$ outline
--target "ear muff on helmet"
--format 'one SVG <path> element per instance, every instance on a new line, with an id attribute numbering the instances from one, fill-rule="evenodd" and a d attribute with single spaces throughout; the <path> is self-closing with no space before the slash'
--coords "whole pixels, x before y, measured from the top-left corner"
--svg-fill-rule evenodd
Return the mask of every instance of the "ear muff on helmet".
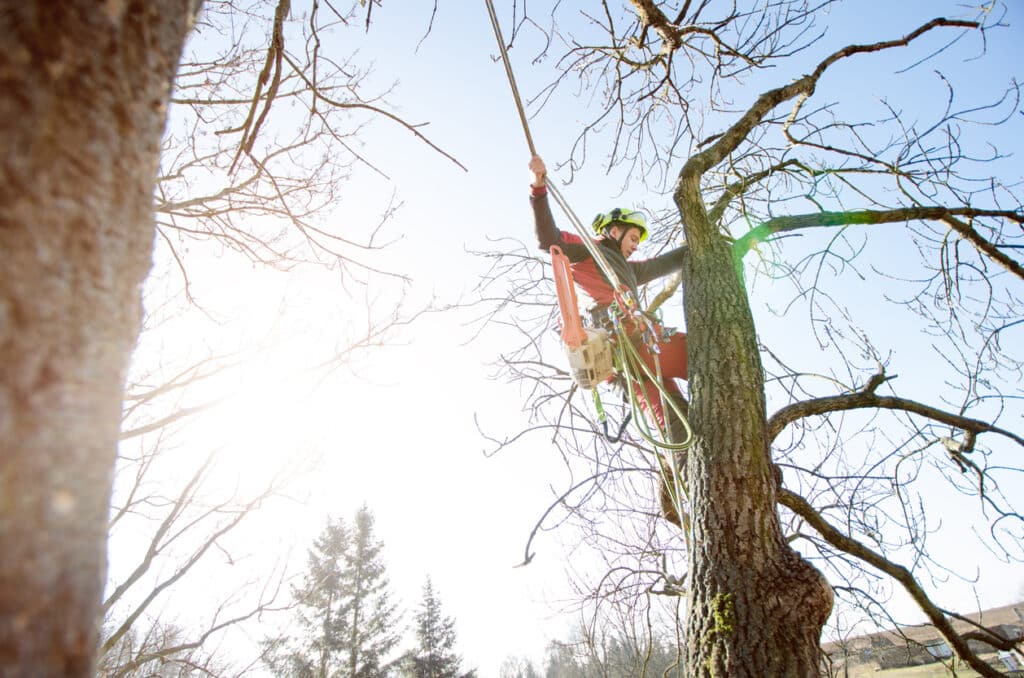
<path id="1" fill-rule="evenodd" d="M 635 227 L 640 229 L 640 242 L 646 239 L 647 234 L 646 220 L 642 212 L 619 208 L 615 208 L 609 212 L 597 214 L 592 223 L 592 228 L 595 234 L 602 235 L 609 228 L 615 225 L 621 225 L 627 227 Z"/>

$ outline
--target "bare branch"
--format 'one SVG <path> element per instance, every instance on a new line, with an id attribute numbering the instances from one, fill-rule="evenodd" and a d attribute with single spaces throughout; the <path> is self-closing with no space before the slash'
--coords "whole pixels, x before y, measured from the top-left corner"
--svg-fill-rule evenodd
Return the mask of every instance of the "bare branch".
<path id="1" fill-rule="evenodd" d="M 812 73 L 784 86 L 771 90 L 760 95 L 753 105 L 708 148 L 692 156 L 686 163 L 680 173 L 681 178 L 698 177 L 723 160 L 740 145 L 777 105 L 796 97 L 802 97 L 794 112 L 799 109 L 805 99 L 812 95 L 819 80 L 827 69 L 841 59 L 858 54 L 874 52 L 907 45 L 913 40 L 933 29 L 943 27 L 978 28 L 979 24 L 975 22 L 936 18 L 900 39 L 875 43 L 868 45 L 851 45 L 835 52 L 819 63 Z"/>
<path id="2" fill-rule="evenodd" d="M 766 221 L 737 240 L 734 246 L 734 256 L 741 258 L 758 243 L 766 241 L 772 234 L 814 227 L 903 223 L 916 220 L 938 220 L 948 224 L 985 254 L 1017 276 L 1024 280 L 1024 266 L 999 251 L 999 245 L 994 245 L 957 217 L 978 218 L 986 217 L 1006 219 L 1024 225 L 1024 213 L 1010 210 L 992 210 L 964 207 L 931 206 L 927 207 L 910 207 L 887 210 L 856 210 L 844 212 L 823 212 L 810 214 L 781 216 Z"/>
<path id="3" fill-rule="evenodd" d="M 899 582 L 925 613 L 931 623 L 942 635 L 959 656 L 981 675 L 993 678 L 998 678 L 1002 674 L 995 670 L 977 656 L 969 647 L 966 639 L 955 632 L 951 624 L 940 608 L 934 604 L 909 570 L 902 566 L 894 563 L 833 527 L 802 497 L 784 488 L 779 488 L 778 501 L 798 515 L 822 535 L 829 544 L 866 562 Z"/>
<path id="4" fill-rule="evenodd" d="M 887 396 L 878 396 L 875 392 L 879 385 L 896 377 L 876 374 L 863 389 L 855 393 L 812 399 L 784 407 L 769 418 L 768 425 L 769 439 L 774 440 L 787 425 L 803 418 L 823 415 L 828 413 L 867 408 L 897 410 L 919 415 L 927 418 L 965 431 L 974 435 L 982 433 L 995 433 L 1006 437 L 1024 447 L 1024 437 L 986 422 L 951 413 L 907 399 Z"/>

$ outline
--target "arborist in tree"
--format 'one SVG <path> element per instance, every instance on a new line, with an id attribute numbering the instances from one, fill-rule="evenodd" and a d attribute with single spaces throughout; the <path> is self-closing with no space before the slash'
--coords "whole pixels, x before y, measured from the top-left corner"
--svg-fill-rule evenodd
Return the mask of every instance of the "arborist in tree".
<path id="1" fill-rule="evenodd" d="M 654 336 L 644 336 L 644 328 L 628 315 L 621 323 L 627 338 L 636 348 L 641 359 L 654 375 L 660 370 L 662 377 L 660 386 L 643 375 L 636 375 L 643 391 L 636 394 L 645 412 L 655 418 L 662 431 L 667 431 L 669 442 L 682 442 L 685 435 L 682 424 L 669 407 L 667 424 L 662 401 L 662 392 L 673 399 L 683 414 L 687 413 L 687 404 L 675 379 L 687 379 L 687 339 L 684 333 L 667 329 L 653 322 Z M 609 308 L 622 298 L 598 266 L 578 235 L 561 231 L 556 227 L 547 197 L 546 166 L 539 156 L 533 155 L 528 166 L 534 177 L 531 187 L 531 200 L 539 246 L 547 252 L 552 245 L 557 245 L 570 260 L 573 279 L 578 287 L 590 297 L 591 303 L 587 309 L 594 326 L 609 327 Z M 595 217 L 592 225 L 600 251 L 620 283 L 628 288 L 634 300 L 639 300 L 638 287 L 680 269 L 686 247 L 680 247 L 648 260 L 628 261 L 647 235 L 646 220 L 641 212 L 617 208 Z M 668 519 L 678 524 L 679 520 L 669 498 L 662 491 L 662 507 Z"/>

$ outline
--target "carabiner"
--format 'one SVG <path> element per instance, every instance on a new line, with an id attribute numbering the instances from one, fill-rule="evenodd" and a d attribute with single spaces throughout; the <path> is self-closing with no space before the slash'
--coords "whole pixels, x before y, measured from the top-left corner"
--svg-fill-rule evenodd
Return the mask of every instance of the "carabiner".
<path id="1" fill-rule="evenodd" d="M 608 422 L 606 418 L 602 422 L 603 431 L 605 439 L 610 443 L 614 444 L 619 442 L 632 417 L 632 412 L 628 412 L 625 418 L 619 428 L 617 434 L 613 437 L 608 434 Z"/>

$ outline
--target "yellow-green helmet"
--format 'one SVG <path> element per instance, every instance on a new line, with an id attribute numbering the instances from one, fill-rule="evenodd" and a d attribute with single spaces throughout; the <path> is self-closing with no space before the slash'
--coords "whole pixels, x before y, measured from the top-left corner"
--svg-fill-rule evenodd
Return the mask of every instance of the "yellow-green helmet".
<path id="1" fill-rule="evenodd" d="M 592 228 L 596 235 L 601 235 L 609 228 L 617 224 L 629 227 L 636 227 L 640 229 L 640 241 L 646 240 L 647 234 L 646 219 L 642 212 L 621 208 L 616 208 L 606 213 L 601 213 L 596 216 L 592 223 Z"/>

